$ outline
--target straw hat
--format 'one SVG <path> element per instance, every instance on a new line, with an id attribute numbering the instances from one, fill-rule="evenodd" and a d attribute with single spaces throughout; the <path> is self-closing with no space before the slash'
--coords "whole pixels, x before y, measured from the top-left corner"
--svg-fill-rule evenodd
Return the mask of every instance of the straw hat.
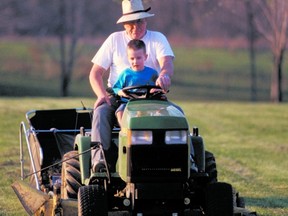
<path id="1" fill-rule="evenodd" d="M 122 10 L 123 14 L 121 18 L 117 21 L 117 24 L 120 23 L 136 20 L 150 17 L 154 16 L 154 14 L 146 13 L 152 8 L 150 7 L 144 10 L 144 8 L 141 0 L 123 0 L 122 3 Z"/>

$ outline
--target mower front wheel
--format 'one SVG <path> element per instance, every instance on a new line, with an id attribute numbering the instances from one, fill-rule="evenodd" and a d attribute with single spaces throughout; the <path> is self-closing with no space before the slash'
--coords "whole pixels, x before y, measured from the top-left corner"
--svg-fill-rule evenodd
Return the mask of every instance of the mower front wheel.
<path id="1" fill-rule="evenodd" d="M 205 215 L 210 216 L 220 216 L 218 215 L 225 216 L 233 216 L 233 190 L 231 185 L 227 183 L 221 182 L 216 182 L 218 183 L 213 183 L 208 185 L 206 189 L 206 197 L 205 195 L 206 201 L 206 206 Z"/>
<path id="2" fill-rule="evenodd" d="M 86 186 L 83 186 L 79 188 L 78 195 L 78 216 L 91 216 L 95 215 L 100 216 L 108 216 L 108 215 L 107 194 L 103 186 L 99 185 L 90 185 Z"/>

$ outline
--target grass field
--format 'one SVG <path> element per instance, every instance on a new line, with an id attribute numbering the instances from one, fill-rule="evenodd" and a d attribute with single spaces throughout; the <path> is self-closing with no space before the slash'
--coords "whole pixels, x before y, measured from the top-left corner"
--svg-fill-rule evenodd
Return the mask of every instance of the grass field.
<path id="1" fill-rule="evenodd" d="M 256 212 L 261 216 L 284 216 L 288 215 L 288 163 L 287 159 L 288 149 L 288 135 L 287 131 L 288 125 L 288 104 L 282 104 L 278 105 L 265 103 L 215 102 L 188 102 L 174 101 L 183 108 L 189 121 L 190 127 L 196 126 L 200 128 L 200 133 L 204 139 L 205 143 L 207 149 L 215 154 L 219 175 L 219 181 L 223 181 L 231 183 L 240 193 L 246 200 L 247 208 Z M 20 122 L 25 120 L 25 113 L 29 110 L 33 109 L 66 108 L 81 107 L 81 100 L 88 107 L 92 106 L 94 100 L 90 98 L 36 98 L 8 98 L 0 98 L 0 128 L 2 132 L 0 136 L 0 215 L 24 215 L 24 210 L 10 186 L 15 180 L 19 179 L 20 173 L 18 133 Z"/>

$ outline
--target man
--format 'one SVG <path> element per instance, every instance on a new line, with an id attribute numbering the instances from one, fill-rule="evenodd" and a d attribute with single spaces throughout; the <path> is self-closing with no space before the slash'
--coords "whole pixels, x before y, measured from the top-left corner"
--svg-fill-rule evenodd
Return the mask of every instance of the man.
<path id="1" fill-rule="evenodd" d="M 146 45 L 148 57 L 146 61 L 146 65 L 156 70 L 159 74 L 156 84 L 161 87 L 164 91 L 168 91 L 171 84 L 171 78 L 173 74 L 174 67 L 173 63 L 174 55 L 172 50 L 165 36 L 161 33 L 147 30 L 147 18 L 154 16 L 154 14 L 147 13 L 151 8 L 145 9 L 144 8 L 141 0 L 122 0 L 122 7 L 123 15 L 117 22 L 117 24 L 123 24 L 124 31 L 116 32 L 112 33 L 104 42 L 92 60 L 93 64 L 89 77 L 90 83 L 93 90 L 97 97 L 94 107 L 94 109 L 91 136 L 91 142 L 101 142 L 104 150 L 107 162 L 113 168 L 115 164 L 115 146 L 111 145 L 111 131 L 116 120 L 115 115 L 115 111 L 117 108 L 112 101 L 115 100 L 105 89 L 102 77 L 106 71 L 110 70 L 107 86 L 112 87 L 118 76 L 125 68 L 129 67 L 129 63 L 126 54 L 126 50 L 128 42 L 133 39 L 142 39 Z M 92 161 L 92 170 L 96 171 L 99 160 L 99 151 L 97 149 L 92 151 L 91 159 Z"/>

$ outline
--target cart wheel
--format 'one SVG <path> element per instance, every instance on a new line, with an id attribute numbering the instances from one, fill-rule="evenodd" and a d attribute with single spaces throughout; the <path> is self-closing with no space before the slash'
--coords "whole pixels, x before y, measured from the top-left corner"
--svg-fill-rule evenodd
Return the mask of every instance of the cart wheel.
<path id="1" fill-rule="evenodd" d="M 77 199 L 77 194 L 80 187 L 82 186 L 81 181 L 81 175 L 80 170 L 79 157 L 77 156 L 78 152 L 76 151 L 70 151 L 63 156 L 63 160 L 62 169 L 61 175 L 62 181 L 61 194 L 61 198 L 65 199 L 72 198 Z"/>
<path id="2" fill-rule="evenodd" d="M 210 184 L 207 186 L 206 193 L 206 208 L 205 215 L 210 216 L 217 216 L 221 215 L 222 216 L 233 216 L 233 193 L 231 184 L 218 182 L 216 183 Z"/>
<path id="3" fill-rule="evenodd" d="M 106 192 L 103 186 L 97 185 L 88 185 L 90 186 L 86 186 L 80 187 L 80 188 L 78 192 L 78 216 L 95 216 L 93 215 L 102 216 L 108 216 L 107 197 Z"/>

